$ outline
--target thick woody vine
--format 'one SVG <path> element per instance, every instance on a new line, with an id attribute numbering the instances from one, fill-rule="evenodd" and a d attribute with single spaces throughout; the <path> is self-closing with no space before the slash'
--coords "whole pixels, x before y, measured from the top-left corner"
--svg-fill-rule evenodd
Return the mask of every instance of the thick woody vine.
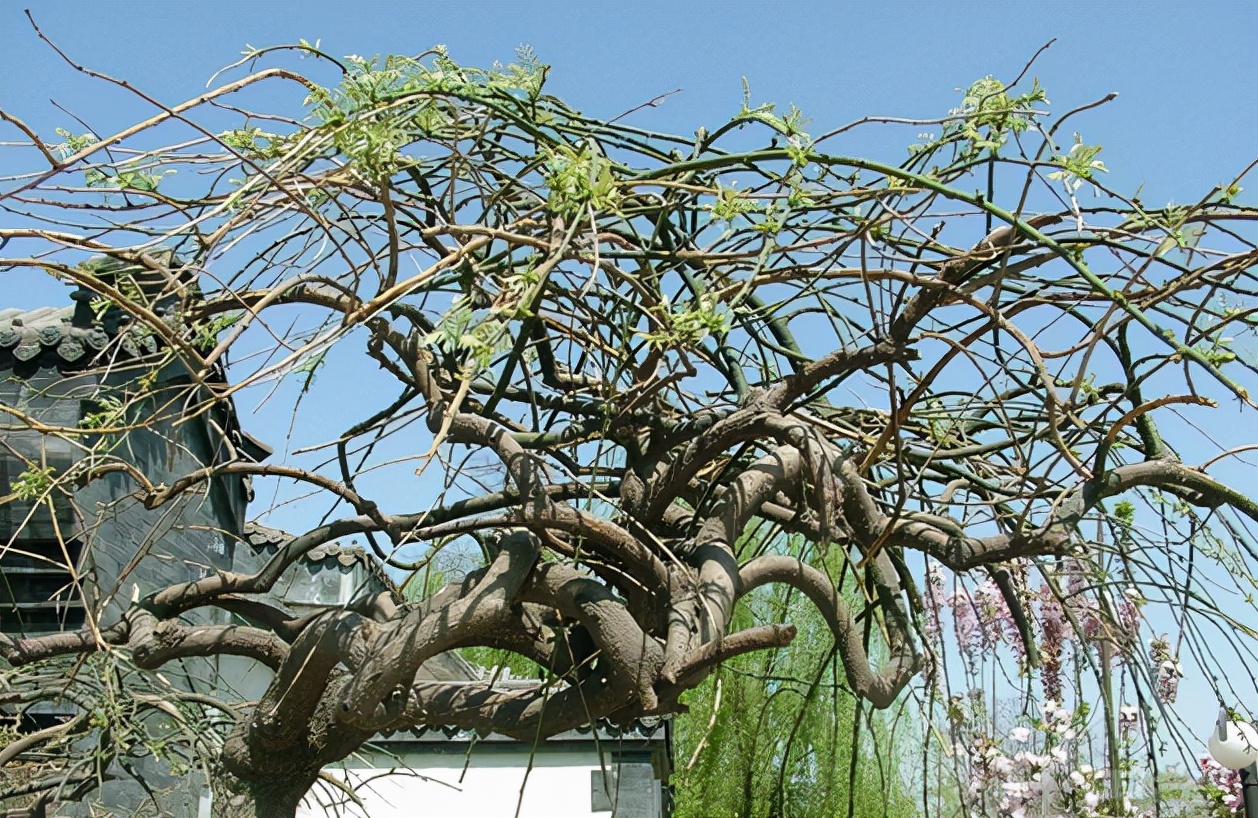
<path id="1" fill-rule="evenodd" d="M 684 709 L 684 696 L 731 656 L 785 646 L 796 636 L 790 617 L 731 632 L 734 607 L 766 584 L 788 584 L 822 613 L 852 694 L 881 709 L 940 682 L 939 584 L 989 580 L 1017 640 L 1027 680 L 1041 673 L 1047 592 L 1074 565 L 1101 631 L 1117 623 L 1113 586 L 1192 588 L 1179 553 L 1161 556 L 1130 510 L 1115 518 L 1111 497 L 1168 526 L 1210 533 L 1223 565 L 1253 565 L 1245 545 L 1258 503 L 1217 475 L 1240 452 L 1222 451 L 1194 466 L 1175 453 L 1200 448 L 1191 426 L 1158 427 L 1168 413 L 1251 412 L 1254 362 L 1230 348 L 1256 321 L 1252 210 L 1237 203 L 1239 177 L 1192 206 L 1151 209 L 1106 188 L 1097 147 L 1063 137 L 1037 83 L 977 82 L 900 162 L 843 156 L 846 127 L 812 138 L 798 113 L 745 103 L 728 125 L 682 138 L 585 115 L 544 92 L 546 68 L 531 55 L 488 71 L 459 66 L 441 49 L 413 58 L 331 60 L 306 43 L 295 49 L 344 74 L 328 85 L 280 66 L 245 75 L 114 135 L 67 132 L 56 145 L 5 114 L 39 149 L 44 165 L 8 182 L 0 198 L 31 226 L 0 229 L 4 270 L 40 269 L 130 317 L 118 336 L 155 338 L 144 364 L 179 361 L 192 376 L 148 421 L 126 410 L 154 398 L 143 387 L 101 398 L 90 428 L 56 428 L 2 405 L 7 421 L 72 442 L 81 457 L 67 474 L 34 471 L 18 487 L 26 501 L 60 503 L 75 486 L 121 470 L 147 507 L 160 508 L 226 474 L 303 489 L 310 517 L 258 573 L 219 572 L 140 595 L 116 621 L 93 621 L 85 631 L 0 641 L 0 655 L 19 672 L 68 655 L 118 655 L 145 672 L 194 655 L 243 655 L 274 670 L 274 681 L 255 707 L 226 706 L 235 724 L 212 753 L 221 814 L 290 815 L 321 770 L 382 730 L 449 725 L 534 740 L 601 719 L 622 722 Z M 275 380 L 300 383 L 295 413 L 314 405 L 345 350 L 376 371 L 339 438 L 273 463 L 231 457 L 163 486 L 126 463 L 116 442 L 147 422 L 196 414 L 265 392 Z M 320 544 L 358 536 L 402 579 L 448 543 L 474 536 L 484 563 L 421 600 L 366 596 L 295 620 L 267 601 L 282 572 Z M 540 682 L 529 690 L 417 680 L 419 666 L 439 653 L 475 645 L 509 650 L 537 664 Z M 306 101 L 302 119 L 243 112 L 232 96 L 256 85 L 291 87 Z M 191 627 L 180 614 L 210 607 L 237 614 L 239 624 Z M 1189 619 L 1210 607 L 1195 591 L 1162 599 Z M 375 469 L 398 475 L 403 490 L 373 494 Z M 176 125 L 185 137 L 159 149 L 138 146 Z M 239 73 L 288 52 L 272 48 L 230 68 Z M 204 125 L 226 109 L 242 118 L 230 131 Z M 44 737 L 68 751 L 80 725 Z M 729 148 L 762 133 L 762 150 Z M 1135 668 L 1141 651 L 1118 645 Z"/>

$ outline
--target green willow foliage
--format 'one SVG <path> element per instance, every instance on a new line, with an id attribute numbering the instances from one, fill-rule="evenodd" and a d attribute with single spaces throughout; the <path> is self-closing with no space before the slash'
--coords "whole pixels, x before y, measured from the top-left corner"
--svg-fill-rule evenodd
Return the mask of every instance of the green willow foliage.
<path id="1" fill-rule="evenodd" d="M 1084 716 L 1100 714 L 1097 757 L 1061 797 L 1086 818 L 1131 818 L 1143 768 L 1178 731 L 1172 707 L 1184 663 L 1221 698 L 1255 713 L 1252 683 L 1229 681 L 1230 668 L 1254 666 L 1258 501 L 1247 494 L 1258 381 L 1258 210 L 1236 201 L 1254 164 L 1183 205 L 1156 206 L 1112 188 L 1099 146 L 1074 133 L 1096 103 L 1058 114 L 1033 78 L 979 80 L 903 154 L 903 132 L 880 158 L 846 153 L 854 127 L 892 128 L 877 117 L 809 135 L 800 112 L 744 102 L 730 121 L 680 137 L 586 115 L 543 90 L 548 69 L 526 50 L 508 67 L 461 67 L 440 46 L 416 57 L 333 58 L 302 42 L 317 70 L 264 67 L 108 136 L 61 132 L 53 145 L 4 111 L 32 144 L 3 143 L 40 163 L 3 181 L 0 270 L 42 271 L 131 316 L 119 340 L 148 343 L 147 369 L 176 366 L 191 376 L 142 419 L 125 410 L 155 397 L 151 381 L 69 428 L 0 405 L 13 424 L 82 453 L 71 468 L 52 474 L 32 459 L 13 485 L 18 499 L 53 499 L 108 476 L 133 481 L 128 501 L 169 509 L 225 474 L 281 483 L 255 515 L 300 527 L 262 571 L 163 581 L 127 597 L 89 634 L 0 641 L 0 656 L 28 680 L 52 657 L 115 651 L 153 674 L 177 659 L 236 652 L 275 671 L 257 706 L 244 703 L 203 758 L 219 818 L 290 818 L 323 770 L 383 731 L 443 725 L 534 740 L 589 724 L 678 714 L 682 816 L 926 815 L 950 818 L 1053 812 L 1038 784 L 1069 759 Z M 264 394 L 292 412 L 284 454 L 262 464 L 233 451 L 199 471 L 157 484 L 123 458 L 125 436 Z M 372 597 L 295 620 L 268 605 L 277 578 L 309 548 L 356 535 L 413 584 L 423 604 Z M 489 684 L 419 683 L 422 663 L 451 649 L 495 665 L 504 649 L 545 680 L 504 694 Z M 20 753 L 55 761 L 37 782 L 51 808 L 79 751 L 109 726 L 83 722 Z M 481 549 L 460 583 L 429 570 L 440 549 L 475 537 Z M 306 108 L 246 110 L 259 84 L 285 83 Z M 250 624 L 191 629 L 181 617 L 199 609 L 238 610 L 245 603 Z M 81 262 L 99 254 L 146 273 L 153 293 Z M 227 71 L 290 55 L 280 48 L 251 50 Z M 1022 751 L 1010 730 L 1060 735 Z M 1017 694 L 1016 714 L 978 707 Z M 312 414 L 335 428 L 307 441 Z M 26 362 L 39 342 L 0 351 Z M 82 761 L 97 780 L 106 773 L 99 757 Z M 23 681 L 31 703 L 53 694 Z M 89 361 L 107 375 L 113 349 Z"/>
<path id="2" fill-rule="evenodd" d="M 872 711 L 847 689 L 825 623 L 788 588 L 771 587 L 738 609 L 734 625 L 741 629 L 762 621 L 776 621 L 788 610 L 800 633 L 791 645 L 776 652 L 744 655 L 725 664 L 686 698 L 690 711 L 674 720 L 676 818 L 788 818 L 879 818 L 914 814 L 913 799 L 904 776 L 904 757 L 898 742 L 891 741 L 885 713 Z"/>

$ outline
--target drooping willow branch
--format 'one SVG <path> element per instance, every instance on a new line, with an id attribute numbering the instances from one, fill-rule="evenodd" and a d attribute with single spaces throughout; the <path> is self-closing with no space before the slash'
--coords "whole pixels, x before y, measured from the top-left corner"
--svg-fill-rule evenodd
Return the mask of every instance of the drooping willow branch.
<path id="1" fill-rule="evenodd" d="M 23 433 L 70 442 L 83 466 L 49 478 L 26 477 L 41 498 L 112 479 L 123 497 L 153 511 L 246 477 L 268 487 L 280 501 L 271 509 L 253 508 L 294 529 L 253 566 L 162 583 L 84 631 L 0 641 L 0 655 L 26 668 L 62 655 L 127 654 L 143 670 L 201 655 L 243 655 L 269 668 L 275 679 L 222 749 L 225 771 L 261 783 L 281 758 L 295 789 L 378 731 L 437 724 L 535 739 L 604 718 L 620 722 L 684 709 L 683 698 L 722 663 L 752 651 L 787 647 L 799 633 L 794 610 L 735 629 L 737 607 L 784 583 L 820 613 L 849 685 L 866 703 L 889 708 L 918 679 L 934 647 L 921 641 L 924 602 L 913 553 L 960 584 L 994 576 L 1022 641 L 1044 637 L 1029 600 L 1036 570 L 1060 586 L 1052 565 L 1098 579 L 1076 596 L 1108 594 L 1116 559 L 1136 585 L 1193 586 L 1176 599 L 1206 600 L 1191 538 L 1222 508 L 1258 523 L 1228 456 L 1196 458 L 1196 450 L 1215 442 L 1193 428 L 1227 405 L 1252 415 L 1256 362 L 1231 340 L 1254 332 L 1256 214 L 1233 196 L 1204 198 L 1190 208 L 1148 209 L 1101 186 L 1094 168 L 1054 144 L 1040 93 L 984 86 L 903 162 L 826 153 L 796 121 L 765 108 L 690 140 L 599 120 L 541 92 L 546 70 L 534 61 L 482 72 L 444 54 L 338 64 L 343 80 L 332 89 L 280 69 L 263 70 L 96 142 L 78 136 L 40 156 L 67 156 L 0 192 L 2 204 L 30 224 L 0 230 L 5 268 L 42 269 L 81 288 L 68 332 L 99 333 L 90 356 L 57 366 L 94 378 L 92 426 L 54 426 L 27 410 L 4 412 Z M 253 421 L 243 407 L 291 400 L 293 441 L 283 456 L 256 463 L 234 445 L 161 485 L 126 458 L 127 442 L 169 426 Z M 284 574 L 325 543 L 363 534 L 398 580 L 437 568 L 440 579 L 417 599 L 388 590 L 290 614 L 270 596 Z M 521 691 L 429 680 L 421 670 L 444 651 L 489 647 L 530 661 L 541 681 Z M 283 76 L 312 91 L 305 117 L 257 117 L 226 133 L 196 124 L 204 105 Z M 0 366 L 28 376 L 60 353 L 0 339 Z M 132 155 L 118 149 L 189 121 L 201 136 Z M 1154 547 L 1139 516 L 1169 528 L 1191 520 L 1190 545 Z M 236 625 L 190 626 L 179 617 L 203 609 L 226 611 L 244 620 Z M 1235 554 L 1210 540 L 1210 550 L 1229 566 L 1242 564 L 1246 533 L 1225 529 Z M 730 147 L 735 129 L 765 128 L 769 145 Z M 1010 189 L 975 195 L 975 173 L 1013 180 Z M 331 437 L 307 440 L 309 418 L 337 420 Z M 474 566 L 446 571 L 442 549 L 473 554 Z M 1082 210 L 1073 194 L 1084 184 L 1103 200 Z M 181 371 L 159 394 L 148 371 Z M 79 264 L 82 254 L 104 254 L 106 263 Z"/>

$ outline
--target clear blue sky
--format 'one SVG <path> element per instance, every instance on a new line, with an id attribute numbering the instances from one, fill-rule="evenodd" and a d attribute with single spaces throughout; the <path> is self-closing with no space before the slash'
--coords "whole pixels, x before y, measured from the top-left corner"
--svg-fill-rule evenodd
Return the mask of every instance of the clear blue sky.
<path id="1" fill-rule="evenodd" d="M 988 73 L 1011 79 L 1041 44 L 1058 38 L 1034 69 L 1061 111 L 1118 90 L 1120 99 L 1078 123 L 1089 142 L 1105 145 L 1104 157 L 1120 189 L 1129 192 L 1144 181 L 1146 202 L 1189 199 L 1239 168 L 1258 151 L 1258 71 L 1252 39 L 1258 30 L 1258 4 L 1247 2 L 1054 3 L 1004 6 L 989 3 L 699 2 L 568 3 L 384 2 L 174 2 L 40 2 L 0 0 L 0 108 L 16 113 L 42 133 L 68 123 L 51 98 L 105 132 L 140 109 L 123 92 L 86 82 L 36 38 L 22 11 L 29 8 L 42 29 L 71 55 L 104 73 L 126 78 L 164 102 L 179 101 L 202 90 L 211 73 L 236 57 L 244 46 L 320 39 L 331 54 L 415 53 L 444 42 L 458 61 L 479 66 L 511 58 L 517 45 L 529 43 L 552 68 L 550 90 L 590 113 L 610 116 L 678 87 L 683 91 L 646 119 L 656 128 L 688 133 L 730 117 L 741 102 L 740 76 L 749 77 L 755 101 L 794 102 L 823 131 L 863 115 L 934 116 L 956 102 L 955 90 Z"/>
<path id="2" fill-rule="evenodd" d="M 958 101 L 956 90 L 989 73 L 1010 80 L 1041 45 L 1058 38 L 1033 68 L 1059 112 L 1118 91 L 1119 99 L 1074 121 L 1089 143 L 1101 143 L 1112 186 L 1127 194 L 1142 186 L 1146 204 L 1193 201 L 1258 156 L 1258 59 L 1253 45 L 1258 28 L 1258 2 L 1043 3 L 1038 4 L 842 2 L 605 3 L 303 2 L 23 2 L 0 0 L 0 105 L 51 140 L 55 126 L 81 130 L 52 100 L 80 117 L 99 133 L 111 132 L 154 112 L 126 92 L 89 81 L 38 40 L 23 12 L 28 8 L 45 33 L 74 58 L 97 70 L 129 81 L 167 104 L 201 93 L 213 71 L 237 58 L 243 47 L 318 39 L 331 55 L 417 52 L 444 42 L 456 60 L 473 66 L 511 60 L 516 47 L 527 42 L 552 69 L 549 90 L 591 114 L 611 117 L 668 91 L 682 89 L 659 108 L 639 115 L 636 124 L 687 134 L 700 125 L 712 127 L 738 112 L 742 76 L 749 78 L 754 102 L 795 103 L 812 121 L 815 134 L 870 114 L 913 117 L 939 116 Z M 904 157 L 905 133 L 869 128 L 849 148 L 893 159 Z M 0 272 L 0 305 L 33 307 L 49 297 Z M 1210 700 L 1183 708 L 1190 723 L 1212 718 Z M 11 151 L 0 150 L 0 175 L 18 171 Z M 0 140 L 19 140 L 17 131 L 0 121 Z M 285 430 L 261 433 L 274 442 Z M 1257 183 L 1241 198 L 1253 202 Z"/>
<path id="3" fill-rule="evenodd" d="M 1059 4 L 1002 7 L 977 3 L 830 2 L 614 3 L 365 2 L 353 3 L 222 0 L 218 2 L 68 2 L 0 0 L 0 105 L 50 140 L 57 126 L 82 131 L 57 104 L 102 133 L 113 132 L 155 111 L 126 91 L 90 80 L 71 68 L 35 35 L 24 11 L 70 56 L 94 69 L 128 81 L 168 105 L 202 92 L 209 77 L 246 47 L 319 39 L 331 55 L 417 52 L 443 42 L 457 61 L 477 66 L 511 59 L 517 46 L 528 43 L 553 68 L 547 89 L 588 113 L 609 117 L 679 88 L 660 108 L 635 115 L 635 124 L 685 134 L 721 123 L 737 112 L 742 96 L 740 77 L 747 76 L 755 102 L 794 103 L 809 117 L 815 134 L 870 114 L 911 117 L 940 116 L 959 100 L 956 90 L 989 73 L 1010 80 L 1041 45 L 1057 40 L 1033 67 L 1059 112 L 1118 91 L 1117 100 L 1073 121 L 1090 144 L 1101 144 L 1113 187 L 1153 205 L 1193 200 L 1258 156 L 1258 65 L 1252 45 L 1258 26 L 1258 2 Z M 851 141 L 829 147 L 899 161 L 912 134 L 874 127 L 859 130 Z M 4 302 L 18 307 L 41 297 L 0 279 Z M 0 174 L 16 171 L 14 151 L 0 151 Z M 277 107 L 293 112 L 299 102 L 289 87 Z M 16 129 L 0 121 L 0 140 L 21 138 Z"/>

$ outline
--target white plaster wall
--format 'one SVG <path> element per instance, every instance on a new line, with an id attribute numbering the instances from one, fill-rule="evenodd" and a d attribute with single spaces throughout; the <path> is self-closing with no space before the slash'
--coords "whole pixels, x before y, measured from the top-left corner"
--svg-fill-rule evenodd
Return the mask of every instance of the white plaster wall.
<path id="1" fill-rule="evenodd" d="M 329 815 L 350 818 L 550 818 L 610 818 L 610 811 L 591 812 L 591 772 L 600 768 L 598 756 L 594 753 L 551 751 L 534 754 L 532 770 L 527 770 L 528 759 L 525 754 L 472 753 L 470 760 L 459 754 L 414 756 L 398 761 L 379 756 L 350 763 L 351 769 L 328 768 L 327 772 L 353 787 L 362 805 L 354 805 L 344 794 L 327 784 L 318 784 L 296 815 L 300 818 L 324 818 Z"/>

